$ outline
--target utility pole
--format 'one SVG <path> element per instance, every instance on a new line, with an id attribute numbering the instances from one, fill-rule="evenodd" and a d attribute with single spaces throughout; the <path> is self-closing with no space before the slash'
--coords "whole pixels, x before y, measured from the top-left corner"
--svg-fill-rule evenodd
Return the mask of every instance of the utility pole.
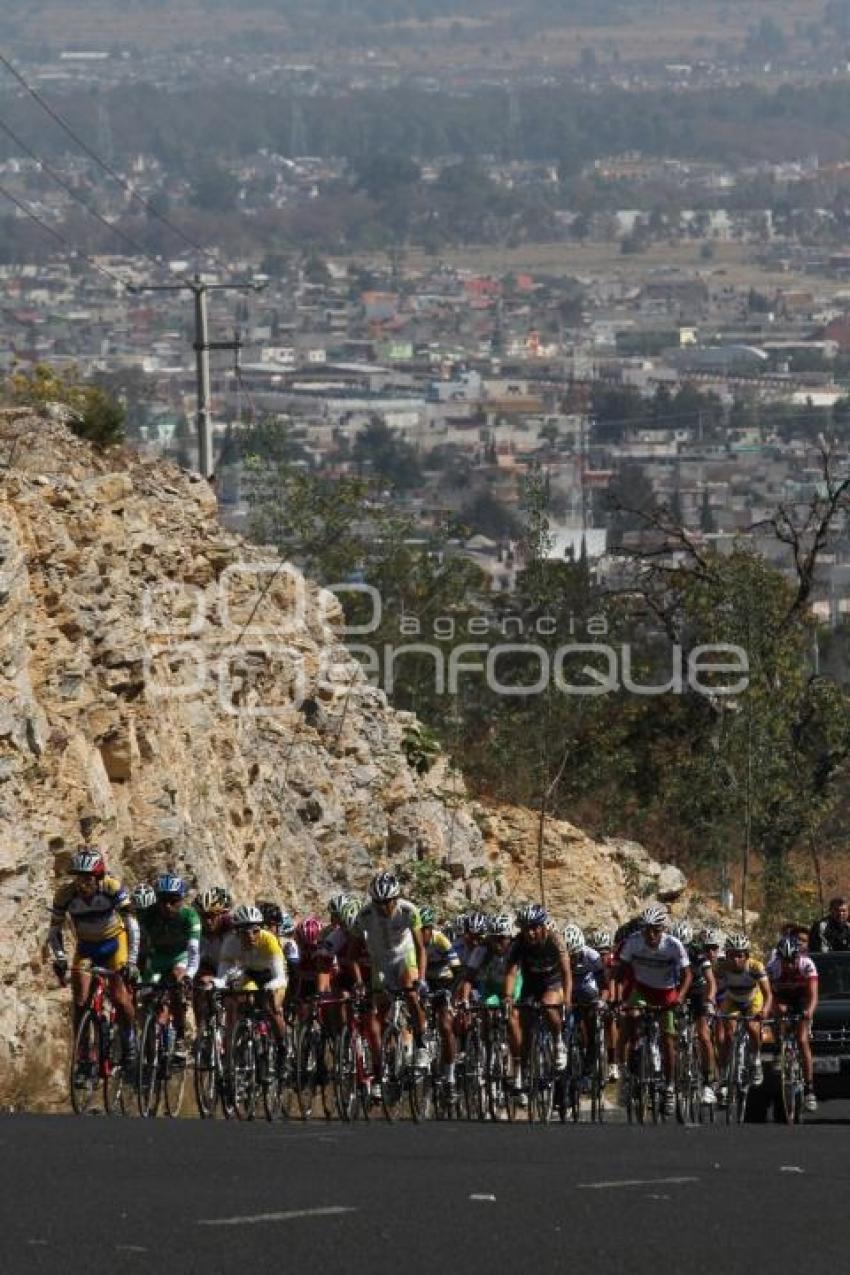
<path id="1" fill-rule="evenodd" d="M 205 283 L 197 272 L 193 278 L 180 283 L 157 285 L 129 285 L 128 290 L 133 293 L 190 291 L 193 295 L 195 314 L 196 392 L 197 399 L 196 420 L 200 472 L 207 480 L 213 476 L 212 415 L 211 410 L 209 354 L 211 350 L 234 350 L 238 353 L 242 343 L 238 336 L 232 342 L 209 342 L 208 293 L 216 291 L 260 292 L 266 285 L 258 283 L 231 284 Z"/>

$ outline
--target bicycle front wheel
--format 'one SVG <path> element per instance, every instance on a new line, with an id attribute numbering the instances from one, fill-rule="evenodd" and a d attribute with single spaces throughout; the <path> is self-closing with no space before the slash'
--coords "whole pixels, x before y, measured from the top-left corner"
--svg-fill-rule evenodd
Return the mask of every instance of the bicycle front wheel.
<path id="1" fill-rule="evenodd" d="M 550 1121 L 553 1109 L 555 1072 L 554 1059 L 554 1047 L 550 1031 L 538 1025 L 534 1030 L 531 1045 L 529 1064 L 530 1068 L 529 1122 L 537 1122 L 545 1125 Z"/>
<path id="2" fill-rule="evenodd" d="M 258 1058 L 258 1075 L 263 1101 L 263 1108 L 267 1121 L 272 1122 L 281 1112 L 281 1072 L 279 1062 L 280 1050 L 275 1036 L 269 1031 L 266 1035 L 260 1038 Z"/>
<path id="3" fill-rule="evenodd" d="M 382 1042 L 382 1102 L 385 1118 L 392 1123 L 400 1117 L 404 1094 L 404 1070 L 405 1066 L 403 1045 L 400 1031 L 396 1027 L 388 1026 L 383 1033 Z"/>
<path id="4" fill-rule="evenodd" d="M 257 1067 L 253 1028 L 251 1023 L 242 1018 L 237 1024 L 234 1030 L 230 1049 L 229 1068 L 233 1090 L 233 1102 L 237 1117 L 242 1120 L 253 1120 L 258 1098 Z"/>
<path id="5" fill-rule="evenodd" d="M 219 1045 L 218 1032 L 214 1022 L 208 1022 L 195 1042 L 193 1083 L 198 1113 L 202 1119 L 214 1118 L 219 1095 L 219 1085 L 218 1081 L 219 1063 L 217 1052 Z"/>
<path id="6" fill-rule="evenodd" d="M 83 1114 L 89 1110 L 98 1083 L 100 1067 L 99 1048 L 99 1024 L 93 1012 L 89 1009 L 84 1012 L 79 1022 L 75 1035 L 70 1067 L 69 1090 L 72 1108 L 76 1114 Z"/>
<path id="7" fill-rule="evenodd" d="M 485 1077 L 485 1060 L 483 1044 L 478 1029 L 472 1028 L 467 1034 L 463 1076 L 464 1102 L 467 1120 L 483 1121 L 486 1114 Z"/>
<path id="8" fill-rule="evenodd" d="M 798 1124 L 802 1122 L 803 1097 L 803 1085 L 802 1068 L 796 1041 L 788 1040 L 783 1043 L 780 1060 L 781 1071 L 780 1080 L 780 1108 L 786 1124 Z"/>
<path id="9" fill-rule="evenodd" d="M 125 1097 L 123 1047 L 121 1036 L 116 1024 L 112 1022 L 107 1025 L 108 1034 L 108 1047 L 106 1055 L 103 1085 L 104 1108 L 107 1114 L 127 1115 Z"/>
<path id="10" fill-rule="evenodd" d="M 173 1032 L 169 1030 L 168 1037 L 170 1043 L 167 1048 L 163 1049 L 161 1058 L 166 1111 L 169 1117 L 176 1118 L 180 1115 L 185 1091 L 186 1079 L 186 1061 L 185 1056 L 175 1057 L 173 1046 Z"/>
<path id="11" fill-rule="evenodd" d="M 159 1026 L 156 1013 L 150 1012 L 145 1019 L 139 1045 L 139 1055 L 137 1085 L 137 1098 L 139 1113 L 143 1118 L 156 1117 L 161 1097 L 161 1065 L 160 1050 L 161 1046 Z"/>

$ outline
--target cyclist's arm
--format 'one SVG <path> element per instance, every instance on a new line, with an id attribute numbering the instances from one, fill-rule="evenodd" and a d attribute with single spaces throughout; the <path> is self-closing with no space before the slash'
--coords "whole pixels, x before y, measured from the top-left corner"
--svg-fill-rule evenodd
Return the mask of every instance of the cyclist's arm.
<path id="1" fill-rule="evenodd" d="M 271 962 L 270 967 L 271 977 L 265 984 L 265 991 L 274 991 L 286 987 L 287 981 L 286 964 L 282 951 L 278 951 L 271 958 Z"/>
<path id="2" fill-rule="evenodd" d="M 136 966 L 138 962 L 140 943 L 140 927 L 137 919 L 132 912 L 128 911 L 123 914 L 123 921 L 127 937 L 128 949 L 128 964 Z"/>
<path id="3" fill-rule="evenodd" d="M 517 972 L 519 966 L 519 962 L 515 962 L 507 966 L 505 974 L 503 993 L 504 997 L 509 1001 L 513 1001 Z"/>
<path id="4" fill-rule="evenodd" d="M 421 927 L 418 925 L 411 927 L 410 931 L 412 935 L 417 959 L 418 969 L 418 977 L 421 982 L 425 981 L 427 972 L 427 950 L 422 938 Z"/>
<path id="5" fill-rule="evenodd" d="M 570 958 L 565 949 L 561 947 L 560 954 L 560 964 L 565 1003 L 568 1005 L 572 1002 L 572 970 Z"/>
<path id="6" fill-rule="evenodd" d="M 61 960 L 66 958 L 63 933 L 64 912 L 58 913 L 55 907 L 51 913 L 51 921 L 47 937 L 47 945 L 54 959 Z"/>
<path id="7" fill-rule="evenodd" d="M 717 982 L 713 968 L 709 965 L 704 969 L 704 974 L 706 986 L 705 999 L 707 1003 L 713 1005 L 716 1003 L 717 989 Z"/>
<path id="8" fill-rule="evenodd" d="M 757 986 L 761 992 L 763 999 L 763 1003 L 761 1012 L 764 1017 L 769 1017 L 772 1008 L 773 998 L 772 988 L 766 974 L 757 980 Z"/>
<path id="9" fill-rule="evenodd" d="M 807 987 L 807 1001 L 804 1012 L 808 1019 L 812 1017 L 816 1008 L 818 1000 L 818 980 L 815 976 L 808 980 Z"/>
<path id="10" fill-rule="evenodd" d="M 200 963 L 200 943 L 198 938 L 193 937 L 188 940 L 187 946 L 186 977 L 194 978 L 198 970 Z"/>
<path id="11" fill-rule="evenodd" d="M 690 965 L 683 967 L 682 976 L 682 980 L 678 988 L 679 1001 L 683 1003 L 690 989 L 693 979 L 693 971 Z"/>

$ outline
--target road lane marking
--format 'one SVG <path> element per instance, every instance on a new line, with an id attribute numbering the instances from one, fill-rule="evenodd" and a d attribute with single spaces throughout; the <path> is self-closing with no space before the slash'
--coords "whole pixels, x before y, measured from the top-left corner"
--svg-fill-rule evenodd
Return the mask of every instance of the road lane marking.
<path id="1" fill-rule="evenodd" d="M 654 1179 L 635 1179 L 603 1181 L 577 1184 L 577 1189 L 609 1189 L 642 1186 L 649 1186 L 673 1184 L 683 1184 L 697 1182 L 699 1177 L 691 1176 L 679 1176 L 677 1177 L 666 1177 Z"/>
<path id="2" fill-rule="evenodd" d="M 493 1194 L 469 1194 L 469 1201 L 486 1202 L 496 1202 L 496 1196 Z"/>
<path id="3" fill-rule="evenodd" d="M 804 1173 L 804 1169 L 802 1167 L 795 1165 L 780 1165 L 780 1171 L 786 1173 Z"/>
<path id="4" fill-rule="evenodd" d="M 208 1226 L 227 1226 L 248 1225 L 260 1223 L 293 1220 L 302 1218 L 331 1216 L 352 1213 L 357 1211 L 355 1207 L 345 1206 L 330 1206 L 316 1208 L 231 1217 L 227 1218 L 199 1219 L 196 1224 Z"/>

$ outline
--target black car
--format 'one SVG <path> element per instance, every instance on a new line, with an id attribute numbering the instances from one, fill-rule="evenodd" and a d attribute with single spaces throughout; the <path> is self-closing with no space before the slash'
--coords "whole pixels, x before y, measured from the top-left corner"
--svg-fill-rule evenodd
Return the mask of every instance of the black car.
<path id="1" fill-rule="evenodd" d="M 812 1028 L 812 1048 L 814 1063 L 814 1083 L 816 1095 L 819 1100 L 850 1098 L 850 952 L 812 953 L 819 974 L 819 997 Z"/>

